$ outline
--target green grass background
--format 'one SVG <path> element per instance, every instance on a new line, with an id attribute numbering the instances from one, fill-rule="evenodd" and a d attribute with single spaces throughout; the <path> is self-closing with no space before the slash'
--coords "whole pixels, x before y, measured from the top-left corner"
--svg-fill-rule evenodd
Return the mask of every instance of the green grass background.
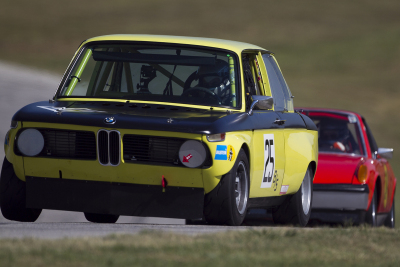
<path id="1" fill-rule="evenodd" d="M 360 227 L 356 228 L 307 229 L 285 228 L 271 228 L 193 236 L 173 234 L 164 232 L 145 232 L 134 235 L 112 235 L 104 237 L 80 238 L 74 238 L 59 240 L 41 240 L 28 238 L 17 240 L 0 240 L 0 267 L 27 266 L 31 267 L 42 266 L 72 266 L 76 267 L 91 266 L 150 266 L 154 267 L 183 266 L 225 266 L 229 267 L 242 266 L 249 266 L 253 267 L 262 266 L 336 266 L 340 267 L 347 266 L 373 267 L 380 266 L 398 266 L 400 261 L 400 255 L 398 251 L 400 244 L 400 234 L 399 230 L 381 228 L 377 229 Z"/>
<path id="2" fill-rule="evenodd" d="M 396 0 L 342 0 L 332 1 L 310 0 L 266 0 L 228 1 L 206 0 L 200 1 L 178 0 L 167 1 L 155 0 L 140 1 L 118 0 L 79 1 L 75 0 L 64 1 L 44 0 L 0 0 L 0 60 L 18 63 L 52 71 L 61 75 L 66 68 L 74 52 L 82 41 L 93 36 L 121 33 L 136 33 L 211 37 L 241 41 L 257 44 L 275 53 L 288 84 L 295 96 L 295 106 L 324 107 L 346 109 L 360 112 L 368 121 L 380 147 L 391 147 L 395 149 L 394 157 L 391 163 L 397 177 L 400 173 L 400 128 L 398 124 L 400 120 L 400 89 L 400 1 Z M 397 197 L 397 222 L 400 218 L 400 197 Z"/>

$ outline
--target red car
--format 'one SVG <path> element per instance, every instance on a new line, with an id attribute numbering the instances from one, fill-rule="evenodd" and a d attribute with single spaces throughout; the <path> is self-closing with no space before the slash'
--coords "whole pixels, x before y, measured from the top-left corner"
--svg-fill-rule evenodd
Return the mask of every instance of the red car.
<path id="1" fill-rule="evenodd" d="M 364 118 L 359 114 L 347 111 L 328 109 L 310 108 L 296 109 L 311 118 L 318 128 L 319 157 L 317 170 L 314 180 L 314 186 L 311 220 L 335 223 L 350 221 L 356 224 L 367 223 L 373 226 L 383 225 L 393 228 L 395 224 L 394 207 L 394 197 L 396 185 L 396 179 L 388 160 L 393 156 L 393 148 L 379 148 Z"/>

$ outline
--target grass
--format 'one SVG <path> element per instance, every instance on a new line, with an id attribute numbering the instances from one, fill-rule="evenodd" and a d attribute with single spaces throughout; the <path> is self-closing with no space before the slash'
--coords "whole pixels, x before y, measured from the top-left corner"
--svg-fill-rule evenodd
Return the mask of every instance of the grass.
<path id="1" fill-rule="evenodd" d="M 34 1 L 22 0 L 1 0 L 0 17 L 0 60 L 15 62 L 34 67 L 50 70 L 61 75 L 67 66 L 78 45 L 87 38 L 105 34 L 130 33 L 162 34 L 210 37 L 243 41 L 256 44 L 275 52 L 288 84 L 295 96 L 295 106 L 327 107 L 351 110 L 359 112 L 366 118 L 380 147 L 391 147 L 396 150 L 391 164 L 397 177 L 400 177 L 400 126 L 400 113 L 397 109 L 400 97 L 400 15 L 400 0 L 361 0 L 349 1 L 345 0 L 329 1 L 307 0 L 264 1 L 252 0 L 193 1 L 181 0 L 164 1 L 158 0 L 137 1 L 117 0 L 80 1 L 76 0 L 64 1 L 38 0 Z M 396 219 L 400 220 L 400 197 L 397 197 Z"/>
<path id="2" fill-rule="evenodd" d="M 400 255 L 397 250 L 400 245 L 400 230 L 382 228 L 374 229 L 368 227 L 348 228 L 317 228 L 313 229 L 285 228 L 261 228 L 240 232 L 228 232 L 209 235 L 190 236 L 163 232 L 145 232 L 135 235 L 111 235 L 104 237 L 100 237 L 53 240 L 24 239 L 4 240 L 0 241 L 0 266 L 32 266 L 156 266 L 291 266 L 397 266 L 400 262 Z"/>

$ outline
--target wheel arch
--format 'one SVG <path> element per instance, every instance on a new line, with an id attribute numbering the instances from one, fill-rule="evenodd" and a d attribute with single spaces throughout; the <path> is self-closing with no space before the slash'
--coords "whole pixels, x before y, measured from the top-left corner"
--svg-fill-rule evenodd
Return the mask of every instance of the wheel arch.
<path id="1" fill-rule="evenodd" d="M 313 172 L 313 181 L 317 170 L 317 163 L 314 161 L 312 161 L 309 163 L 309 167 L 311 167 L 311 169 Z"/>
<path id="2" fill-rule="evenodd" d="M 243 149 L 247 157 L 249 165 L 249 169 L 250 171 L 251 161 L 250 154 L 250 150 L 248 144 L 245 142 L 244 141 L 241 147 L 241 149 Z"/>
<path id="3" fill-rule="evenodd" d="M 368 210 L 371 204 L 374 193 L 376 190 L 377 196 L 377 210 L 379 206 L 381 201 L 381 179 L 379 175 L 374 179 L 375 180 L 369 183 L 372 183 L 372 187 L 370 187 L 369 197 L 367 210 Z"/>

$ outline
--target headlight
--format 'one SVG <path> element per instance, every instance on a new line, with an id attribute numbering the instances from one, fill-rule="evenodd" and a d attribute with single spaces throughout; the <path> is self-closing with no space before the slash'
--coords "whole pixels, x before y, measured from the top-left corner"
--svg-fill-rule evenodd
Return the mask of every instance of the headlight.
<path id="1" fill-rule="evenodd" d="M 206 150 L 204 146 L 201 142 L 193 140 L 188 140 L 182 144 L 179 150 L 179 158 L 182 164 L 187 167 L 194 168 L 198 167 L 202 165 L 206 159 L 207 154 Z"/>
<path id="2" fill-rule="evenodd" d="M 39 154 L 43 149 L 44 145 L 44 140 L 43 136 L 38 130 L 34 129 L 26 129 L 19 134 L 17 142 L 17 146 L 19 150 L 23 155 L 28 156 L 35 156 Z"/>

